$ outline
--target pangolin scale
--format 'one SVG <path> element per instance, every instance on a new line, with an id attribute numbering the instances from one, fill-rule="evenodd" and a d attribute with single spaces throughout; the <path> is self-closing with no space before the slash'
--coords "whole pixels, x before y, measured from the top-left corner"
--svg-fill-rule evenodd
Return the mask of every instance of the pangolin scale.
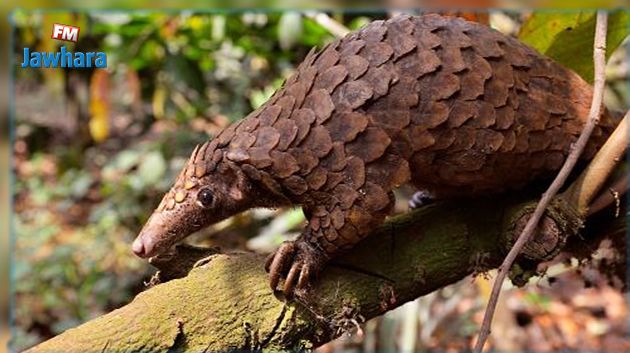
<path id="1" fill-rule="evenodd" d="M 557 64 L 516 40 L 480 24 L 438 15 L 411 16 L 401 15 L 386 21 L 375 21 L 318 51 L 312 50 L 289 79 L 263 106 L 227 128 L 211 141 L 196 148 L 173 188 L 166 196 L 139 236 L 133 249 L 142 256 L 153 255 L 194 231 L 237 212 L 254 207 L 301 205 L 309 222 L 298 241 L 285 243 L 269 261 L 273 287 L 285 276 L 285 291 L 305 286 L 329 258 L 352 247 L 391 212 L 394 201 L 392 190 L 405 183 L 431 191 L 439 197 L 472 196 L 520 188 L 535 179 L 551 175 L 559 169 L 582 128 L 589 110 L 593 89 L 575 73 Z M 612 130 L 613 122 L 604 108 L 600 121 L 582 157 L 589 160 Z M 195 195 L 204 187 L 212 189 L 214 205 L 200 207 Z M 231 187 L 221 176 L 229 172 L 239 185 Z"/>

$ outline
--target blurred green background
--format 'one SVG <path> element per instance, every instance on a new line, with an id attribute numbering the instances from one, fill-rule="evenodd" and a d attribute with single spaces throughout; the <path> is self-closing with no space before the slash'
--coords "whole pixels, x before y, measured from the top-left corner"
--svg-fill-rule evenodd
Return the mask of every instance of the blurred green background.
<path id="1" fill-rule="evenodd" d="M 123 305 L 144 288 L 154 270 L 143 260 L 135 258 L 129 249 L 132 240 L 183 165 L 193 147 L 265 102 L 290 74 L 312 46 L 320 46 L 334 39 L 334 29 L 315 14 L 291 11 L 158 11 L 56 11 L 16 10 L 11 16 L 15 29 L 12 51 L 19 63 L 24 46 L 41 51 L 56 51 L 60 43 L 49 38 L 53 22 L 81 26 L 80 42 L 63 44 L 73 51 L 105 51 L 108 56 L 108 70 L 64 70 L 20 69 L 15 71 L 15 121 L 13 153 L 15 178 L 14 226 L 16 245 L 13 264 L 16 324 L 11 346 L 19 351 Z M 319 349 L 323 351 L 385 351 L 449 347 L 457 350 L 468 346 L 478 327 L 481 311 L 487 299 L 489 281 L 479 277 L 472 286 L 469 279 L 409 304 L 365 325 L 361 332 Z M 555 347 L 534 333 L 555 326 L 566 328 L 568 319 L 581 318 L 583 327 L 561 332 L 570 344 L 579 347 L 584 341 L 621 336 L 626 308 L 622 298 L 593 273 L 593 283 L 603 282 L 598 291 L 574 286 L 579 281 L 574 272 L 561 270 L 557 287 L 535 286 L 505 295 L 496 325 L 509 328 L 505 335 L 531 335 L 530 340 L 506 339 L 514 347 Z M 303 220 L 301 210 L 255 210 L 216 225 L 191 238 L 193 243 L 266 252 L 299 232 Z M 606 104 L 623 109 L 628 96 L 627 61 L 622 50 L 610 59 L 610 81 Z M 346 29 L 355 29 L 373 19 L 388 18 L 393 11 L 330 11 L 323 18 Z M 492 12 L 489 23 L 508 35 L 517 35 L 527 13 Z M 576 303 L 557 299 L 582 290 L 586 299 Z M 592 296 L 607 298 L 591 311 Z M 405 211 L 405 202 L 402 196 L 397 210 Z M 4 138 L 0 150 L 9 148 Z M 0 191 L 8 195 L 6 184 Z"/>

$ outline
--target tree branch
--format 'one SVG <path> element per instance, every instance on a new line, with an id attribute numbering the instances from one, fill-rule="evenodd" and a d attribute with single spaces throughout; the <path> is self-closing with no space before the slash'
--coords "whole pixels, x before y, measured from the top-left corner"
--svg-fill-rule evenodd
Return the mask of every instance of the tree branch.
<path id="1" fill-rule="evenodd" d="M 539 222 L 552 200 L 566 181 L 585 147 L 599 119 L 603 98 L 605 79 L 605 60 L 607 25 L 607 14 L 606 10 L 599 10 L 597 16 L 593 51 L 594 67 L 594 83 L 592 100 L 588 119 L 579 137 L 556 177 L 542 197 L 517 240 L 499 268 L 488 303 L 479 335 L 474 351 L 480 353 L 490 333 L 491 325 L 503 282 L 517 257 L 525 245 L 531 238 Z"/>
<path id="2" fill-rule="evenodd" d="M 589 210 L 589 206 L 595 198 L 597 194 L 617 165 L 623 161 L 622 157 L 628 145 L 628 121 L 630 114 L 630 109 L 611 135 L 579 177 L 563 194 L 570 204 L 576 205 L 576 209 L 581 213 L 586 215 Z"/>
<path id="3" fill-rule="evenodd" d="M 514 195 L 505 195 L 500 198 L 462 201 L 434 205 L 390 219 L 349 253 L 332 263 L 307 296 L 298 296 L 298 302 L 285 303 L 270 290 L 267 275 L 263 269 L 264 256 L 249 253 L 213 254 L 184 277 L 157 285 L 140 294 L 128 305 L 64 333 L 29 350 L 29 352 L 142 351 L 214 351 L 266 349 L 283 350 L 316 347 L 335 338 L 355 325 L 468 276 L 497 266 L 507 251 L 502 245 L 515 236 L 514 231 L 524 209 L 530 209 L 535 203 Z M 566 219 L 566 203 L 554 202 L 545 216 L 553 219 L 560 232 L 573 232 L 580 219 Z M 184 247 L 185 252 L 203 256 L 204 252 Z"/>

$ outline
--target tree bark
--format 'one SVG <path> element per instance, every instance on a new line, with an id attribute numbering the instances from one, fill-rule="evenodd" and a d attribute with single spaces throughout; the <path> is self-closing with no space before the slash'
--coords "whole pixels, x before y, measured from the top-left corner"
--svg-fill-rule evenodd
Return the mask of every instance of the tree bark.
<path id="1" fill-rule="evenodd" d="M 251 253 L 214 254 L 196 267 L 185 277 L 157 285 L 140 294 L 128 305 L 61 334 L 32 348 L 27 352 L 120 352 L 189 351 L 202 352 L 236 350 L 292 350 L 313 348 L 329 341 L 364 321 L 380 315 L 418 297 L 460 280 L 468 275 L 488 270 L 499 265 L 512 241 L 520 232 L 519 221 L 536 203 L 513 196 L 500 198 L 459 201 L 437 204 L 391 218 L 354 249 L 330 265 L 314 287 L 307 293 L 300 293 L 294 301 L 285 301 L 269 288 L 268 277 L 263 268 L 264 256 Z M 556 199 L 545 215 L 554 226 L 553 231 L 562 237 L 572 235 L 582 222 L 567 211 L 561 199 Z M 549 230 L 536 233 L 547 239 Z M 558 241 L 560 247 L 566 242 Z"/>

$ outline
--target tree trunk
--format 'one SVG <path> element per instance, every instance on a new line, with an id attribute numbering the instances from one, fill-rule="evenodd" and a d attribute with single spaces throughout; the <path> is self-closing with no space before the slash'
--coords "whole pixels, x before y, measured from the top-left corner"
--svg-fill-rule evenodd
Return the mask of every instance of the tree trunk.
<path id="1" fill-rule="evenodd" d="M 140 294 L 128 305 L 61 334 L 33 348 L 27 352 L 114 352 L 169 351 L 286 350 L 314 348 L 331 340 L 360 323 L 470 275 L 498 266 L 514 236 L 519 234 L 519 219 L 536 203 L 519 201 L 513 196 L 508 198 L 468 200 L 433 205 L 390 219 L 354 249 L 328 266 L 325 272 L 311 291 L 299 294 L 297 300 L 286 302 L 269 288 L 268 277 L 263 268 L 264 256 L 250 253 L 214 254 L 205 263 L 193 268 L 187 276 L 157 285 Z M 558 201 L 546 212 L 562 238 L 575 232 L 580 221 L 567 215 L 562 202 Z"/>

